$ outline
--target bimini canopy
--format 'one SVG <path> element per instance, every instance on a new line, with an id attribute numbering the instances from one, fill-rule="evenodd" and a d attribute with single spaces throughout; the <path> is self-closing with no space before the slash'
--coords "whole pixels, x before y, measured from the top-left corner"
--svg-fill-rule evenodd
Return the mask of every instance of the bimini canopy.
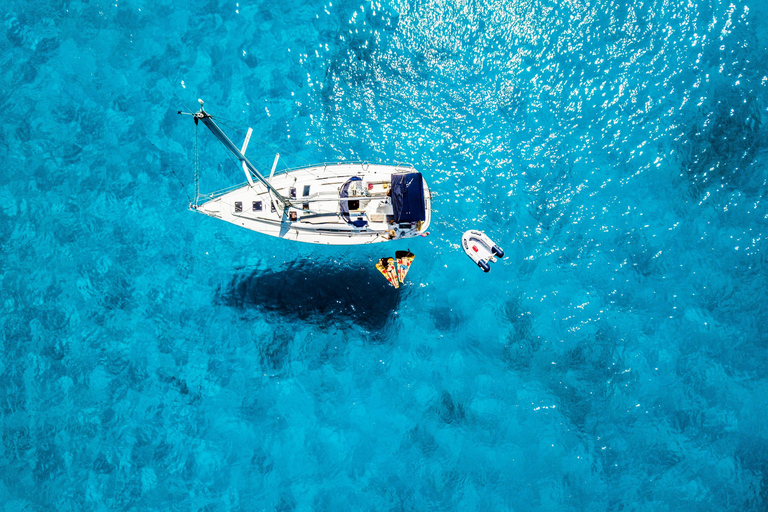
<path id="1" fill-rule="evenodd" d="M 425 221 L 426 217 L 423 184 L 422 175 L 418 172 L 403 174 L 393 174 L 391 178 L 391 195 L 394 219 L 397 223 Z"/>
<path id="2" fill-rule="evenodd" d="M 354 213 L 351 216 L 349 205 L 350 201 L 347 199 L 349 195 L 349 189 L 352 184 L 357 181 L 362 181 L 361 177 L 355 176 L 346 181 L 341 188 L 339 195 L 340 211 L 343 219 L 349 224 L 359 228 L 364 227 L 368 224 L 362 215 Z M 356 217 L 353 220 L 352 216 Z"/>

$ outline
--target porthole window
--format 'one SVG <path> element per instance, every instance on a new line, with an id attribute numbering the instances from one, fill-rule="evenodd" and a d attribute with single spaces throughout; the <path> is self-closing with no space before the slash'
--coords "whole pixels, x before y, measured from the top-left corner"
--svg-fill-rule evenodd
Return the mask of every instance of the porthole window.
<path id="1" fill-rule="evenodd" d="M 235 212 L 238 213 L 242 212 L 242 202 L 238 202 L 240 201 L 234 203 L 235 208 Z"/>
<path id="2" fill-rule="evenodd" d="M 262 201 L 253 201 L 252 207 L 253 209 L 253 211 L 262 211 Z"/>

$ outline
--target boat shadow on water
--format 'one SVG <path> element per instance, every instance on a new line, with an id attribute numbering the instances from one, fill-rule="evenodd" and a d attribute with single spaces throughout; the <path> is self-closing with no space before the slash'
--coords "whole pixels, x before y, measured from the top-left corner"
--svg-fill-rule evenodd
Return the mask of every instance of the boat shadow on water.
<path id="1" fill-rule="evenodd" d="M 217 291 L 216 298 L 217 303 L 245 310 L 261 310 L 283 320 L 293 321 L 299 320 L 313 323 L 324 327 L 358 325 L 365 329 L 374 330 L 383 328 L 392 317 L 399 304 L 403 290 L 394 290 L 375 269 L 330 261 L 319 261 L 303 259 L 272 269 L 260 269 L 242 272 L 233 276 L 231 282 Z"/>

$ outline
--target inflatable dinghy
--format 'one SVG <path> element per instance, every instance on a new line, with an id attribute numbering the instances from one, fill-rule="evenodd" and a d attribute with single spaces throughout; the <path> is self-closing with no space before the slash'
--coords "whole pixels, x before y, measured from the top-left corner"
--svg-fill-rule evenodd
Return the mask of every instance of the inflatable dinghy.
<path id="1" fill-rule="evenodd" d="M 501 258 L 504 256 L 504 251 L 484 233 L 476 230 L 469 230 L 464 233 L 462 237 L 462 245 L 466 254 L 486 273 L 490 271 L 490 262 L 497 262 L 496 257 Z"/>

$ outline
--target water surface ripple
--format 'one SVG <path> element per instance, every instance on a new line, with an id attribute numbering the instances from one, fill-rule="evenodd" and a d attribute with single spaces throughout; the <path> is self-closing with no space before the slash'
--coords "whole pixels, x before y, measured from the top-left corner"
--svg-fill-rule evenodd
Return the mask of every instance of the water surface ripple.
<path id="1" fill-rule="evenodd" d="M 0 394 L 0 500 L 4 511 L 39 510 L 606 510 L 761 511 L 768 504 L 768 371 L 766 239 L 768 235 L 768 3 L 752 0 L 547 1 L 239 2 L 90 2 L 9 0 L 0 23 L 0 103 L 6 122 L 0 125 Z M 412 162 L 427 177 L 434 192 L 434 218 L 430 237 L 386 248 L 321 248 L 270 239 L 185 211 L 192 188 L 194 126 L 175 112 L 195 107 L 198 96 L 227 126 L 254 127 L 249 155 L 267 169 L 278 146 L 286 166 L 341 159 Z M 201 133 L 202 189 L 211 191 L 237 182 L 242 174 L 207 133 Z M 508 252 L 486 276 L 459 249 L 461 232 L 482 228 Z M 372 267 L 376 259 L 407 247 L 417 254 L 405 287 L 395 292 Z"/>

